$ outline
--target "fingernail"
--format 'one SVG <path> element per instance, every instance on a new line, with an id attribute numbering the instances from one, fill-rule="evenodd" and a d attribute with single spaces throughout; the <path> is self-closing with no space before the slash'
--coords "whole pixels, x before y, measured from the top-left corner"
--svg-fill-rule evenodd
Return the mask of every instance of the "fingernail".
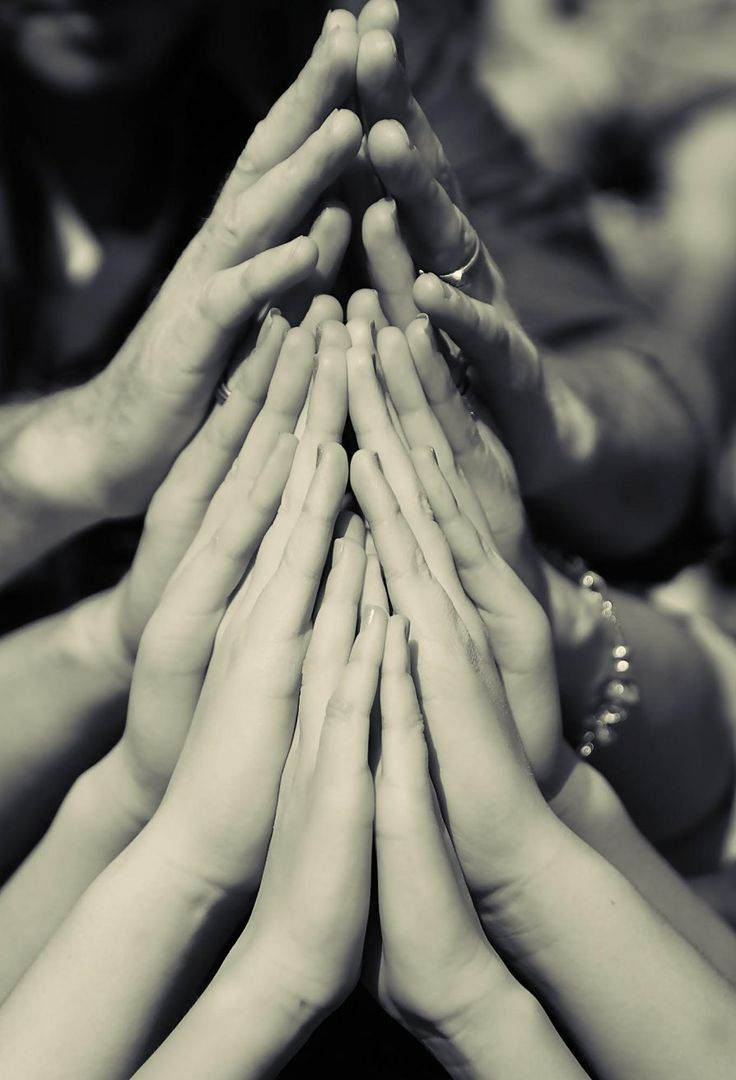
<path id="1" fill-rule="evenodd" d="M 361 614 L 361 628 L 366 628 L 371 625 L 380 609 L 377 605 L 368 605 L 363 608 Z"/>
<path id="2" fill-rule="evenodd" d="M 323 25 L 323 34 L 329 34 L 334 29 L 338 28 L 340 22 L 336 20 L 336 14 L 334 9 L 330 9 L 325 18 Z"/>
<path id="3" fill-rule="evenodd" d="M 436 343 L 434 334 L 428 315 L 421 313 L 413 319 L 413 322 L 421 332 L 433 349 L 435 347 Z"/>
<path id="4" fill-rule="evenodd" d="M 281 315 L 280 309 L 273 307 L 268 310 L 261 323 L 256 341 L 256 347 L 260 346 L 268 337 L 273 327 L 274 321 L 277 316 Z"/>
<path id="5" fill-rule="evenodd" d="M 393 228 L 398 229 L 397 211 L 395 198 L 384 198 L 382 201 L 388 212 Z"/>
<path id="6" fill-rule="evenodd" d="M 333 565 L 336 565 L 339 561 L 344 553 L 345 543 L 344 539 L 340 538 L 335 540 L 333 550 Z"/>
<path id="7" fill-rule="evenodd" d="M 369 451 L 372 460 L 379 472 L 383 475 L 383 471 L 380 460 L 379 455 L 374 451 Z"/>
<path id="8" fill-rule="evenodd" d="M 405 127 L 396 120 L 396 124 L 408 149 L 412 150 L 412 151 L 416 149 L 410 138 L 408 133 Z"/>
<path id="9" fill-rule="evenodd" d="M 289 261 L 293 261 L 297 259 L 303 249 L 307 238 L 303 235 L 294 239 L 289 256 Z"/>

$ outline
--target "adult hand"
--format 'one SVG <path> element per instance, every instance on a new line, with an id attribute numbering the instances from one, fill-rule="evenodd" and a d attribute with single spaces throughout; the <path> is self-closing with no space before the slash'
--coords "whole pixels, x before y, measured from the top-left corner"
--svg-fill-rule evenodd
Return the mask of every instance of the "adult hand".
<path id="1" fill-rule="evenodd" d="M 250 432 L 265 405 L 288 326 L 277 309 L 271 309 L 257 339 L 228 382 L 230 394 L 224 406 L 214 407 L 200 430 L 180 454 L 149 505 L 140 542 L 130 570 L 110 596 L 113 612 L 111 621 L 118 639 L 126 654 L 134 661 L 143 631 L 168 582 L 198 531 L 213 499 L 243 447 Z M 223 489 L 223 499 L 228 500 L 227 489 Z M 286 354 L 280 365 L 282 371 Z"/>
<path id="2" fill-rule="evenodd" d="M 201 423 L 240 327 L 270 298 L 311 276 L 330 255 L 319 248 L 320 238 L 334 232 L 329 221 L 316 222 L 312 238 L 289 239 L 357 152 L 362 132 L 357 116 L 338 107 L 348 96 L 353 85 L 358 41 L 355 29 L 339 25 L 322 39 L 301 75 L 254 131 L 204 226 L 188 246 L 144 318 L 107 369 L 85 386 L 66 391 L 42 405 L 53 410 L 42 437 L 31 413 L 22 436 L 17 434 L 15 451 L 31 492 L 53 486 L 54 502 L 79 507 L 85 522 L 141 512 L 182 447 Z M 48 476 L 49 438 L 54 438 L 53 459 L 63 462 L 63 474 Z"/>
<path id="3" fill-rule="evenodd" d="M 368 156 L 390 198 L 373 204 L 364 216 L 363 237 L 370 272 L 389 320 L 403 329 L 420 310 L 429 314 L 436 326 L 447 332 L 471 364 L 475 389 L 484 406 L 489 409 L 511 453 L 525 495 L 543 494 L 581 467 L 593 451 L 596 432 L 595 418 L 587 406 L 545 359 L 519 323 L 507 298 L 502 274 L 463 211 L 461 192 L 440 142 L 411 91 L 401 58 L 398 20 L 381 0 L 363 21 L 357 68 L 358 93 L 371 127 L 368 138 Z M 439 277 L 466 268 L 461 291 Z M 417 277 L 415 267 L 426 272 Z"/>

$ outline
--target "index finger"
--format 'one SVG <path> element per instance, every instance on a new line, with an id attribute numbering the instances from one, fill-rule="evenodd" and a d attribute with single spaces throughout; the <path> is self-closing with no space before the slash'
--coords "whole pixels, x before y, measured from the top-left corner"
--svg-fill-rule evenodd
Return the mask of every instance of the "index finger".
<path id="1" fill-rule="evenodd" d="M 310 58 L 295 80 L 276 102 L 265 117 L 256 126 L 223 188 L 220 198 L 228 200 L 249 187 L 263 174 L 288 157 L 318 128 L 332 111 L 346 101 L 354 85 L 358 45 L 356 20 L 348 12 L 334 11 L 327 14 L 321 35 Z"/>

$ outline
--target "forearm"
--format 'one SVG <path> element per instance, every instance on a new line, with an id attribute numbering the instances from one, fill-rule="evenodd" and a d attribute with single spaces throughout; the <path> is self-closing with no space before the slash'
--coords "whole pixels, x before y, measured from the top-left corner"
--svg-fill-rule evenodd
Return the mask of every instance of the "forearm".
<path id="1" fill-rule="evenodd" d="M 50 828 L 36 848 L 22 864 L 0 892 L 0 935 L 5 943 L 0 964 L 0 1001 L 5 999 L 96 878 L 131 842 L 146 822 L 139 802 L 121 764 L 120 755 L 114 750 L 95 766 L 82 775 L 70 790 Z"/>
<path id="2" fill-rule="evenodd" d="M 630 349 L 599 345 L 593 340 L 564 353 L 547 354 L 550 461 L 559 460 L 560 478 L 541 491 L 529 491 L 535 508 L 563 545 L 594 560 L 620 559 L 646 552 L 673 531 L 682 521 L 694 499 L 696 483 L 706 474 L 707 453 L 705 440 L 676 390 L 649 358 Z M 580 442 L 581 423 L 584 435 L 585 417 L 594 418 L 594 434 Z"/>
<path id="3" fill-rule="evenodd" d="M 607 587 L 604 594 L 611 599 L 632 657 L 632 671 L 639 690 L 639 703 L 619 729 L 616 742 L 596 753 L 595 765 L 612 783 L 638 827 L 656 845 L 669 844 L 694 830 L 721 805 L 731 785 L 734 767 L 733 741 L 729 728 L 726 699 L 713 660 L 683 620 L 627 593 Z M 600 700 L 600 684 L 611 676 L 611 636 L 601 612 L 599 599 L 550 570 L 547 576 L 557 629 L 559 678 L 564 709 L 571 732 L 583 731 L 584 721 Z"/>
<path id="4" fill-rule="evenodd" d="M 459 1019 L 452 1031 L 419 1039 L 449 1073 L 460 1080 L 490 1080 L 497 1077 L 513 1077 L 517 1080 L 536 1080 L 543 1075 L 546 1080 L 583 1080 L 587 1075 L 555 1030 L 553 1025 L 536 999 L 509 975 L 502 991 L 496 985 L 485 998 L 480 999 L 471 1013 Z"/>
<path id="5" fill-rule="evenodd" d="M 487 934 L 504 951 L 521 975 L 572 1034 L 585 1059 L 607 1080 L 678 1080 L 706 1074 L 714 1079 L 730 1075 L 736 1044 L 736 994 L 715 969 L 642 898 L 632 885 L 598 854 L 560 824 L 544 836 L 544 853 L 524 868 L 514 883 L 481 902 L 480 912 Z"/>
<path id="6" fill-rule="evenodd" d="M 564 787 L 551 804 L 559 818 L 580 838 L 623 874 L 650 904 L 711 963 L 732 983 L 736 984 L 736 936 L 705 902 L 699 898 L 642 836 L 630 819 L 616 794 L 602 775 L 580 760 L 574 767 Z"/>
<path id="7" fill-rule="evenodd" d="M 196 1080 L 205 1075 L 212 1080 L 262 1080 L 266 1077 L 276 1076 L 318 1025 L 323 1016 L 294 992 L 284 990 L 274 981 L 274 969 L 266 955 L 259 958 L 248 950 L 231 955 L 212 983 L 165 1042 L 136 1074 L 136 1080 L 167 1080 L 172 1076 L 185 1080 Z"/>
<path id="8" fill-rule="evenodd" d="M 19 630 L 0 641 L 0 685 L 3 691 L 0 767 L 0 824 L 3 830 L 5 867 L 12 867 L 38 836 L 77 776 L 96 761 L 112 745 L 122 728 L 133 664 L 116 641 L 107 594 L 100 594 L 69 610 Z"/>
<path id="9" fill-rule="evenodd" d="M 172 1022 L 169 1010 L 187 1002 L 231 931 L 238 911 L 231 906 L 223 918 L 227 898 L 195 873 L 171 860 L 168 838 L 150 828 L 95 880 L 0 1011 L 0 1063 L 2 1074 L 22 1080 L 52 1075 L 58 1080 L 125 1080 Z M 43 1025 L 42 1038 L 36 1037 L 40 1021 Z"/>

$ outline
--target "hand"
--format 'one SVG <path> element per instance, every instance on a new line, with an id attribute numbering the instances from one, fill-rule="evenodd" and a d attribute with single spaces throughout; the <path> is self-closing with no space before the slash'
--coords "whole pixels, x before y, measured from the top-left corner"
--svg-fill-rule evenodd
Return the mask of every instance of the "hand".
<path id="1" fill-rule="evenodd" d="M 471 901 L 458 860 L 442 818 L 430 777 L 423 722 L 413 678 L 406 619 L 394 615 L 388 626 L 381 675 L 381 754 L 375 777 L 376 805 L 375 843 L 381 940 L 377 966 L 368 975 L 384 1008 L 426 1045 L 452 1075 L 580 1078 L 584 1076 L 538 1003 L 516 981 L 486 939 Z"/>
<path id="2" fill-rule="evenodd" d="M 385 1010 L 420 1037 L 447 1038 L 484 1004 L 491 1014 L 489 997 L 504 984 L 513 983 L 486 940 L 474 910 L 458 862 L 447 833 L 430 778 L 424 723 L 414 683 L 408 642 L 409 624 L 403 616 L 393 615 L 389 622 L 381 671 L 380 696 L 380 756 L 375 773 L 376 810 L 375 839 L 381 946 L 369 979 Z"/>
<path id="3" fill-rule="evenodd" d="M 200 527 L 211 502 L 237 457 L 264 405 L 288 327 L 276 308 L 272 309 L 263 325 L 257 341 L 228 381 L 230 395 L 224 407 L 216 406 L 188 446 L 180 454 L 163 483 L 154 495 L 146 515 L 142 536 L 131 568 L 111 596 L 118 639 L 125 653 L 134 661 L 143 631 L 168 582 Z"/>
<path id="4" fill-rule="evenodd" d="M 549 796 L 557 791 L 569 769 L 563 743 L 549 626 L 543 612 L 511 568 L 500 558 L 488 520 L 466 481 L 455 469 L 449 445 L 438 438 L 437 425 L 417 384 L 417 379 L 403 335 L 394 328 L 379 331 L 379 344 L 388 381 L 389 368 L 402 391 L 396 413 L 408 433 L 408 442 L 421 437 L 433 439 L 443 448 L 449 482 L 424 448 L 416 447 L 410 458 L 391 421 L 368 350 L 354 347 L 348 354 L 350 411 L 359 446 L 377 450 L 386 481 L 395 494 L 414 538 L 415 557 L 426 564 L 442 590 L 444 607 L 449 606 L 476 649 L 494 671 L 497 664 L 537 780 Z M 505 507 L 517 512 L 518 505 L 499 481 L 494 459 L 482 444 L 486 472 L 479 470 L 481 492 L 495 496 L 487 501 L 490 511 L 504 519 Z M 458 397 L 459 409 L 467 424 L 474 426 Z M 471 438 L 467 458 L 477 453 Z M 427 500 L 431 490 L 436 506 Z M 454 399 L 446 403 L 452 411 Z"/>
<path id="5" fill-rule="evenodd" d="M 167 587 L 143 634 L 133 677 L 126 726 L 121 740 L 109 756 L 118 763 L 118 773 L 129 809 L 142 825 L 157 807 L 169 781 L 188 732 L 202 688 L 218 629 L 232 596 L 275 515 L 297 445 L 294 436 L 284 434 L 264 462 L 254 482 L 245 470 L 232 469 L 217 493 L 218 529 L 211 532 L 207 515 L 185 558 Z"/>
<path id="6" fill-rule="evenodd" d="M 305 662 L 297 732 L 281 782 L 276 820 L 263 844 L 270 842 L 260 889 L 248 925 L 208 987 L 175 1030 L 136 1076 L 157 1077 L 209 1075 L 219 1077 L 275 1075 L 329 1010 L 337 1006 L 353 988 L 359 975 L 369 902 L 373 827 L 373 785 L 368 763 L 369 716 L 377 687 L 387 617 L 382 610 L 366 611 L 363 628 L 355 641 L 355 628 L 365 562 L 358 521 L 348 524 L 343 542 L 336 542 L 333 560 Z M 247 844 L 252 831 L 253 807 L 244 818 L 235 804 L 233 817 L 222 822 L 227 833 Z M 232 757 L 229 745 L 220 741 L 219 755 Z M 231 826 L 234 820 L 245 824 L 245 834 Z M 238 756 L 236 767 L 244 776 L 243 760 Z"/>
<path id="7" fill-rule="evenodd" d="M 338 28 L 322 40 L 297 81 L 256 128 L 206 224 L 186 249 L 149 311 L 108 368 L 87 385 L 59 396 L 54 432 L 60 443 L 54 454 L 65 462 L 64 477 L 54 477 L 54 498 L 76 505 L 82 500 L 96 518 L 140 513 L 180 450 L 202 421 L 238 330 L 264 302 L 308 277 L 317 269 L 322 255 L 314 239 L 303 238 L 284 244 L 357 151 L 361 136 L 360 121 L 348 111 L 331 112 L 347 97 L 353 84 L 358 40 L 354 30 Z M 24 454 L 34 475 L 48 469 L 48 446 Z"/>
<path id="8" fill-rule="evenodd" d="M 442 810 L 463 868 L 463 872 L 476 902 L 489 902 L 497 888 L 521 871 L 520 862 L 543 858 L 545 829 L 550 815 L 532 777 L 486 637 L 474 638 L 432 572 L 374 455 L 360 450 L 352 460 L 351 482 L 374 539 L 393 609 L 410 620 L 415 675 L 428 732 L 434 777 Z M 543 736 L 543 761 L 554 776 L 557 747 L 557 735 L 550 731 Z M 488 567 L 492 572 L 502 561 L 488 558 Z M 491 591 L 498 580 L 498 570 L 488 581 Z"/>
<path id="9" fill-rule="evenodd" d="M 387 617 L 383 610 L 374 607 L 365 612 L 361 631 L 352 646 L 364 561 L 362 546 L 346 540 L 328 579 L 322 618 L 318 617 L 304 670 L 305 696 L 300 707 L 298 732 L 282 784 L 277 815 L 261 887 L 251 919 L 232 959 L 251 962 L 260 956 L 267 970 L 273 972 L 287 998 L 304 1003 L 317 1019 L 336 1006 L 353 990 L 360 972 L 369 902 L 374 807 L 372 778 L 368 763 L 370 714 L 377 688 Z M 337 649 L 328 680 L 334 687 L 326 706 L 317 709 L 308 685 L 322 677 L 321 661 L 330 647 Z"/>
<path id="10" fill-rule="evenodd" d="M 298 341 L 294 334 L 294 343 L 300 347 L 301 374 L 286 367 L 283 372 L 283 394 L 292 393 L 290 408 L 284 411 L 283 405 L 272 414 L 263 414 L 262 430 L 253 433 L 256 446 L 266 436 L 268 445 L 272 444 L 271 428 L 286 421 L 290 430 L 297 430 L 299 445 L 276 519 L 259 551 L 255 564 L 246 577 L 225 622 L 236 613 L 243 618 L 251 608 L 279 565 L 287 540 L 301 511 L 305 495 L 313 475 L 318 449 L 322 444 L 341 441 L 347 413 L 347 389 L 345 363 L 347 332 L 340 322 L 327 321 L 321 324 L 321 336 L 315 364 L 314 359 L 314 338 L 300 329 Z M 313 375 L 312 382 L 303 385 L 301 381 L 307 370 L 307 362 Z M 294 428 L 294 408 L 298 402 L 297 418 Z"/>
<path id="11" fill-rule="evenodd" d="M 254 891 L 260 879 L 284 764 L 293 737 L 304 657 L 312 628 L 312 612 L 347 478 L 347 463 L 341 446 L 334 444 L 324 446 L 310 487 L 278 568 L 247 615 L 238 614 L 220 627 L 192 724 L 165 796 L 156 817 L 172 857 L 223 891 Z M 241 576 L 245 561 L 238 560 Z"/>
<path id="12" fill-rule="evenodd" d="M 593 452 L 596 428 L 594 415 L 527 336 L 508 301 L 503 276 L 462 210 L 462 196 L 441 144 L 411 92 L 402 60 L 398 14 L 377 0 L 360 20 L 361 39 L 357 65 L 358 92 L 369 122 L 368 156 L 390 198 L 374 204 L 364 215 L 363 238 L 371 275 L 389 320 L 403 329 L 418 311 L 425 311 L 437 326 L 448 333 L 472 364 L 476 392 L 495 420 L 510 451 L 525 495 L 543 494 L 581 468 Z M 436 277 L 463 267 L 478 253 L 461 292 Z M 417 278 L 415 266 L 427 272 Z"/>

